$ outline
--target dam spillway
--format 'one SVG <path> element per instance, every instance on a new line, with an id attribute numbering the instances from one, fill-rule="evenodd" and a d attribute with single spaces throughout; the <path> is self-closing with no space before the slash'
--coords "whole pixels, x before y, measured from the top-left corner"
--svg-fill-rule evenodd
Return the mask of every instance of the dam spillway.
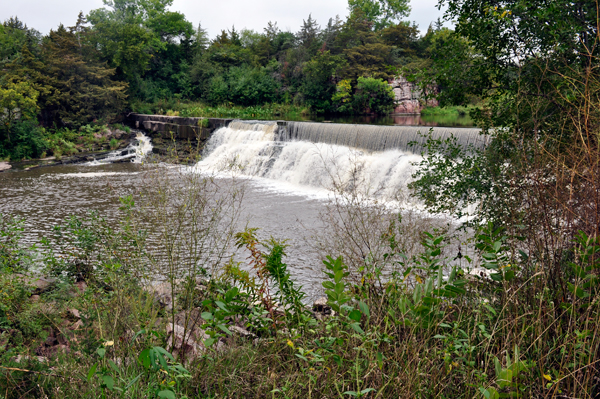
<path id="1" fill-rule="evenodd" d="M 363 149 L 378 152 L 396 149 L 418 153 L 424 149 L 430 128 L 421 126 L 392 126 L 302 122 L 288 122 L 280 136 L 281 141 L 289 141 L 293 140 L 323 143 Z M 445 140 L 453 136 L 457 138 L 457 143 L 465 147 L 472 146 L 476 148 L 483 148 L 487 143 L 487 138 L 480 134 L 480 129 L 475 128 L 433 127 L 431 138 Z"/>
<path id="2" fill-rule="evenodd" d="M 202 160 L 196 166 L 200 171 L 235 172 L 243 175 L 268 179 L 276 183 L 283 183 L 289 186 L 338 191 L 358 190 L 361 194 L 388 200 L 397 200 L 407 197 L 407 185 L 411 180 L 415 166 L 422 158 L 420 154 L 429 129 L 418 127 L 358 125 L 301 122 L 255 121 L 233 120 L 225 126 L 215 130 L 206 144 Z M 485 136 L 481 136 L 478 129 L 444 128 L 433 128 L 432 137 L 444 139 L 454 135 L 459 144 L 482 148 L 485 144 Z M 410 142 L 422 143 L 414 147 Z"/>

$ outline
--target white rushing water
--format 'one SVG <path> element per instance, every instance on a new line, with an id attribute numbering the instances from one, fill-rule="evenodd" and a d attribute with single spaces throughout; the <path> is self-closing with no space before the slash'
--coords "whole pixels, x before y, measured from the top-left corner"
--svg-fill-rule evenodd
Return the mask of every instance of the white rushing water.
<path id="1" fill-rule="evenodd" d="M 107 156 L 97 160 L 92 161 L 86 164 L 92 166 L 102 165 L 111 163 L 120 162 L 129 159 L 134 163 L 141 163 L 147 155 L 151 152 L 153 147 L 150 138 L 141 132 L 136 130 L 136 141 L 129 144 L 125 149 L 113 151 Z"/>
<path id="2" fill-rule="evenodd" d="M 268 179 L 270 185 L 277 184 L 282 187 L 294 188 L 301 191 L 359 190 L 362 195 L 392 201 L 404 198 L 414 168 L 413 163 L 420 160 L 421 156 L 397 149 L 375 152 L 339 145 L 297 140 L 279 141 L 278 126 L 271 123 L 257 123 L 233 122 L 227 127 L 221 128 L 214 132 L 207 144 L 204 159 L 195 166 L 199 172 L 226 173 L 234 172 L 242 175 Z"/>

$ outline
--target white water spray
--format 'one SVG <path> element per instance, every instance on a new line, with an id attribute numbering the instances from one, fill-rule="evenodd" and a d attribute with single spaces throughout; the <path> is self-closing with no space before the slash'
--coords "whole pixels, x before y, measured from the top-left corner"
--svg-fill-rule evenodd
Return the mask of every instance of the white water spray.
<path id="1" fill-rule="evenodd" d="M 272 123 L 262 123 L 232 122 L 229 126 L 215 131 L 207 144 L 205 158 L 195 166 L 200 172 L 235 172 L 245 176 L 254 176 L 296 187 L 327 190 L 356 190 L 361 194 L 386 200 L 397 200 L 403 197 L 414 167 L 412 163 L 422 158 L 409 152 L 396 149 L 382 152 L 372 152 L 340 145 L 302 141 L 277 141 L 278 136 L 277 126 Z"/>
<path id="2" fill-rule="evenodd" d="M 122 161 L 129 159 L 134 163 L 141 163 L 152 150 L 153 147 L 151 143 L 151 139 L 141 132 L 136 130 L 136 141 L 129 144 L 125 149 L 113 151 L 103 158 L 89 162 L 86 164 L 91 166 L 100 165 Z"/>

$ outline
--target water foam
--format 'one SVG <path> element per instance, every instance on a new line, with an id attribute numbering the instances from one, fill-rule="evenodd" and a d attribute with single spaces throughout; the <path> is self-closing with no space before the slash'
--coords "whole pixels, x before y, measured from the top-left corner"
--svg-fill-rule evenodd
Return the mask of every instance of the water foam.
<path id="1" fill-rule="evenodd" d="M 281 141 L 277 125 L 273 122 L 250 123 L 246 122 L 233 122 L 227 127 L 221 128 L 214 132 L 207 144 L 204 159 L 195 166 L 199 172 L 222 173 L 229 174 L 233 172 L 243 176 L 251 176 L 279 183 L 280 187 L 286 186 L 296 188 L 298 192 L 303 189 L 328 191 L 335 190 L 355 190 L 366 196 L 391 200 L 397 200 L 405 195 L 414 167 L 413 163 L 420 160 L 420 156 L 397 149 L 380 152 L 373 152 L 341 145 L 297 140 Z"/>
<path id="2" fill-rule="evenodd" d="M 86 165 L 93 166 L 102 165 L 122 161 L 129 159 L 134 163 L 141 163 L 145 158 L 153 149 L 150 138 L 140 131 L 136 131 L 136 141 L 131 143 L 124 149 L 111 152 L 106 157 L 86 163 Z"/>

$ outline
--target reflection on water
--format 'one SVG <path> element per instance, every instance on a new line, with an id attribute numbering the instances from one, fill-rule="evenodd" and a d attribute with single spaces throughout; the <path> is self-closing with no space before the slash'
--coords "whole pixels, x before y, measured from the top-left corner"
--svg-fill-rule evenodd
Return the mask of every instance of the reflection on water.
<path id="1" fill-rule="evenodd" d="M 344 116 L 322 116 L 311 118 L 313 121 L 320 122 L 342 123 L 355 124 L 386 125 L 415 126 L 430 126 L 459 127 L 470 127 L 474 126 L 473 122 L 468 115 L 459 115 L 455 114 L 445 115 L 430 115 L 426 116 L 418 115 L 406 115 L 382 115 Z"/>

